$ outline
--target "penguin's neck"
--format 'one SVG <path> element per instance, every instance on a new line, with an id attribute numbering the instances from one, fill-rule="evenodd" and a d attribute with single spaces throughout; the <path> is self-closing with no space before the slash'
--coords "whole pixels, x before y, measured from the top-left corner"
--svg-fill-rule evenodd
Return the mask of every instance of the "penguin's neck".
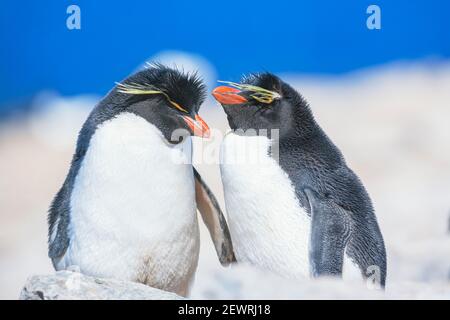
<path id="1" fill-rule="evenodd" d="M 292 121 L 288 127 L 284 128 L 285 132 L 283 134 L 283 127 L 280 133 L 281 140 L 289 141 L 298 140 L 296 141 L 306 140 L 316 133 L 320 129 L 308 105 L 301 104 L 293 108 L 294 110 L 292 114 Z"/>
<path id="2" fill-rule="evenodd" d="M 167 229 L 166 224 L 173 224 L 173 229 L 187 221 L 192 222 L 195 218 L 195 206 L 194 181 L 191 160 L 191 140 L 187 139 L 178 145 L 171 145 L 165 141 L 161 132 L 154 126 L 141 117 L 131 113 L 123 113 L 99 125 L 92 137 L 76 178 L 71 200 L 71 215 L 75 224 L 87 221 L 92 224 L 85 227 L 101 229 L 103 225 L 111 233 L 122 233 L 129 229 L 133 234 L 154 234 Z"/>

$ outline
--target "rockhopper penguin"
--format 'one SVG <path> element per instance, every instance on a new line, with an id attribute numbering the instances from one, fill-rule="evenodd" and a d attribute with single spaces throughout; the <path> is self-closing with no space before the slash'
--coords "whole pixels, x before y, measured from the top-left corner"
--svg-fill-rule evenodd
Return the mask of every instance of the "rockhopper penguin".
<path id="1" fill-rule="evenodd" d="M 224 139 L 221 149 L 221 172 L 229 226 L 237 261 L 244 261 L 288 277 L 299 278 L 306 276 L 342 275 L 344 256 L 348 257 L 361 274 L 366 277 L 379 269 L 379 284 L 384 287 L 386 275 L 386 254 L 383 240 L 370 199 L 360 180 L 347 165 L 342 154 L 316 122 L 309 106 L 300 94 L 277 77 L 268 73 L 246 76 L 239 84 L 228 82 L 228 86 L 220 86 L 213 91 L 213 95 L 223 106 L 232 130 Z M 242 158 L 243 150 L 249 155 L 257 156 L 257 161 L 246 161 Z M 267 135 L 257 135 L 260 129 L 267 130 Z M 271 133 L 273 128 L 279 130 L 276 137 Z"/>
<path id="2" fill-rule="evenodd" d="M 91 276 L 116 278 L 138 282 L 186 296 L 197 265 L 199 250 L 199 233 L 196 212 L 197 206 L 209 230 L 221 263 L 225 265 L 235 260 L 226 222 L 214 197 L 191 163 L 191 134 L 206 136 L 209 129 L 206 124 L 197 114 L 205 95 L 205 88 L 201 80 L 194 74 L 187 74 L 156 63 L 128 78 L 114 88 L 93 110 L 81 129 L 69 172 L 63 185 L 54 199 L 49 212 L 49 255 L 56 269 L 60 270 L 75 266 L 83 273 Z M 176 129 L 185 129 L 181 132 L 174 134 Z"/>

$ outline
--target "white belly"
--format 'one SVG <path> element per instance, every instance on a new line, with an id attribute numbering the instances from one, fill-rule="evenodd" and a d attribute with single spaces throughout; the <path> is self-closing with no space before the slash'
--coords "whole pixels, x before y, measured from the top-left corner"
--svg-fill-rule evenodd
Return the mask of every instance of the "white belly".
<path id="1" fill-rule="evenodd" d="M 221 150 L 221 170 L 229 227 L 237 260 L 242 262 L 246 262 L 287 277 L 300 278 L 310 275 L 309 253 L 310 219 L 305 211 L 300 205 L 296 197 L 294 188 L 288 176 L 281 168 L 276 161 L 267 155 L 270 142 L 266 137 L 243 137 L 230 133 L 224 139 Z"/>
<path id="2" fill-rule="evenodd" d="M 197 266 L 199 246 L 199 235 L 196 213 L 194 181 L 191 160 L 191 140 L 187 139 L 181 146 L 170 146 L 165 144 L 159 130 L 142 118 L 130 113 L 125 113 L 102 124 L 91 138 L 90 145 L 76 178 L 71 200 L 70 246 L 57 268 L 62 269 L 74 265 L 79 267 L 81 272 L 95 276 L 112 277 L 141 282 L 170 291 L 184 293 Z M 184 164 L 180 164 L 179 160 L 185 160 Z"/>

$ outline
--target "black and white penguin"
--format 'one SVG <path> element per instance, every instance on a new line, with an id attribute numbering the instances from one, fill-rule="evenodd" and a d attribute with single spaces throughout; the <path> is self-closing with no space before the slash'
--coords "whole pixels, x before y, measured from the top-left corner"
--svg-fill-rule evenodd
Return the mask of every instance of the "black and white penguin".
<path id="1" fill-rule="evenodd" d="M 76 149 L 69 172 L 62 187 L 54 199 L 49 212 L 49 256 L 57 270 L 77 267 L 80 272 L 91 276 L 116 278 L 139 282 L 161 289 L 186 295 L 197 266 L 199 251 L 199 234 L 196 210 L 197 206 L 209 230 L 221 262 L 224 266 L 235 260 L 226 222 L 215 198 L 192 165 L 191 134 L 206 136 L 210 129 L 197 113 L 205 97 L 205 88 L 201 80 L 194 74 L 188 74 L 158 64 L 154 64 L 119 83 L 93 110 L 80 131 Z"/>
<path id="2" fill-rule="evenodd" d="M 223 106 L 232 131 L 226 135 L 221 147 L 221 171 L 229 226 L 237 261 L 250 263 L 288 277 L 301 278 L 308 276 L 333 275 L 342 276 L 344 259 L 346 271 L 351 273 L 356 270 L 359 276 L 370 277 L 384 287 L 386 276 L 386 256 L 384 243 L 369 196 L 359 178 L 347 165 L 342 154 L 316 122 L 309 106 L 300 94 L 277 77 L 268 73 L 247 76 L 239 83 L 228 82 L 228 86 L 220 86 L 213 91 L 213 95 Z"/>

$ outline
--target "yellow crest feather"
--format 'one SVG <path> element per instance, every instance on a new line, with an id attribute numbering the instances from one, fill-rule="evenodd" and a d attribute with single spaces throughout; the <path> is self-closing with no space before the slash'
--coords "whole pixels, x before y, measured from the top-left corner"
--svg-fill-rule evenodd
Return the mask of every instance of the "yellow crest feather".
<path id="1" fill-rule="evenodd" d="M 140 84 L 132 82 L 128 83 L 125 84 L 116 82 L 116 84 L 118 88 L 118 92 L 129 94 L 139 95 L 154 94 L 160 94 L 164 95 L 171 104 L 176 108 L 181 111 L 185 113 L 188 113 L 188 111 L 175 102 L 171 100 L 169 96 L 164 92 L 160 90 L 152 85 L 148 84 Z"/>
<path id="2" fill-rule="evenodd" d="M 279 93 L 262 88 L 257 86 L 246 84 L 242 84 L 229 81 L 221 81 L 219 80 L 218 82 L 227 84 L 240 90 L 250 91 L 255 93 L 249 95 L 253 98 L 258 101 L 263 103 L 268 104 L 272 103 L 274 99 L 277 99 L 281 97 Z"/>

